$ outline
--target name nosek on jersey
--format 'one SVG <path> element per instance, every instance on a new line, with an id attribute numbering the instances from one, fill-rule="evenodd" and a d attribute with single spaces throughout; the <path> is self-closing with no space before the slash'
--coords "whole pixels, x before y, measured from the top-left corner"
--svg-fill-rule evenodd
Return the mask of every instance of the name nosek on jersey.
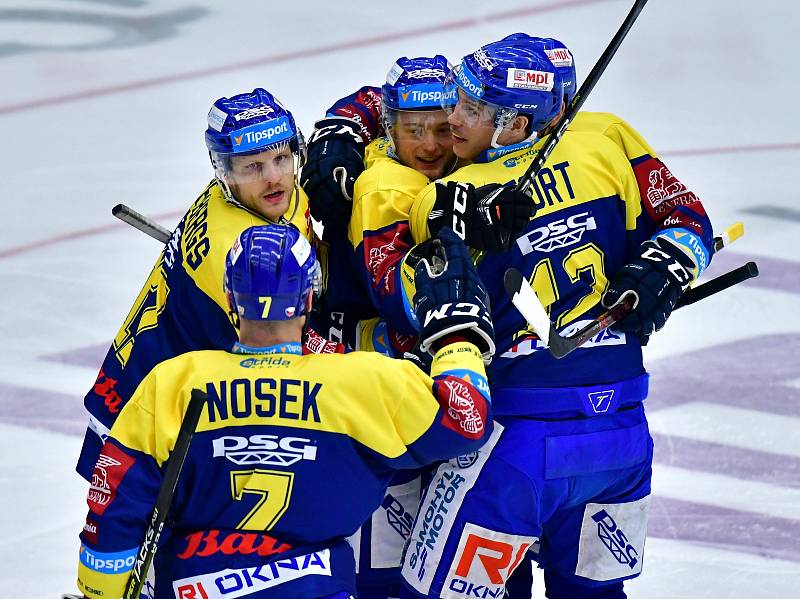
<path id="1" fill-rule="evenodd" d="M 416 108 L 431 107 L 438 108 L 443 104 L 455 104 L 457 99 L 457 91 L 455 86 L 448 90 L 443 89 L 441 84 L 430 83 L 432 84 L 418 84 L 413 86 L 405 86 L 399 89 L 399 107 L 404 108 Z"/>
<path id="2" fill-rule="evenodd" d="M 538 351 L 547 349 L 547 345 L 542 342 L 538 337 L 532 336 L 527 336 L 499 356 L 502 358 L 514 358 L 532 354 Z M 626 334 L 621 331 L 609 329 L 605 329 L 590 339 L 580 347 L 585 348 L 622 345 L 626 344 Z M 560 332 L 561 335 L 567 337 L 593 321 L 586 319 L 574 322 Z"/>
<path id="3" fill-rule="evenodd" d="M 518 89 L 527 89 L 541 91 L 552 91 L 554 84 L 554 78 L 553 73 L 547 72 L 524 69 L 509 69 L 507 73 L 507 87 Z"/>
<path id="4" fill-rule="evenodd" d="M 204 599 L 225 599 L 249 596 L 259 591 L 268 589 L 311 575 L 331 576 L 330 559 L 330 550 L 325 550 L 249 568 L 229 569 L 173 581 L 174 596 L 178 599 L 190 599 L 202 597 Z"/>
<path id="5" fill-rule="evenodd" d="M 230 136 L 233 148 L 235 152 L 240 152 L 258 148 L 270 144 L 278 143 L 287 140 L 293 135 L 288 118 L 285 115 L 277 119 L 273 119 L 252 125 L 231 133 Z"/>

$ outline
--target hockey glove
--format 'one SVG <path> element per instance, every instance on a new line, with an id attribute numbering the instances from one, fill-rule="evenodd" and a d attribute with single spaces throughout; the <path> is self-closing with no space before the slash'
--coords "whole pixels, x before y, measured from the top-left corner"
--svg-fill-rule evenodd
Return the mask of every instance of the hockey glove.
<path id="1" fill-rule="evenodd" d="M 364 158 L 365 144 L 360 132 L 360 126 L 349 118 L 333 117 L 317 121 L 314 131 L 307 143 L 307 160 L 301 175 L 301 185 L 309 197 L 311 215 L 325 226 L 346 225 L 349 221 L 352 209 L 352 199 L 355 180 L 364 169 Z"/>
<path id="2" fill-rule="evenodd" d="M 619 269 L 614 276 L 613 281 L 602 298 L 602 304 L 607 308 L 611 308 L 628 299 L 632 299 L 632 310 L 619 322 L 619 328 L 625 332 L 638 334 L 642 345 L 646 345 L 650 335 L 663 327 L 679 298 L 692 282 L 695 266 L 691 258 L 665 238 L 659 237 L 642 243 L 640 257 Z"/>
<path id="3" fill-rule="evenodd" d="M 468 246 L 477 250 L 488 251 L 499 251 L 508 249 L 513 241 L 528 223 L 535 211 L 531 197 L 511 186 L 507 187 L 495 183 L 476 188 L 472 184 L 450 181 L 446 183 L 436 183 L 436 200 L 427 221 L 432 237 L 444 226 L 451 227 Z"/>
<path id="4" fill-rule="evenodd" d="M 444 227 L 432 242 L 430 255 L 421 257 L 415 268 L 416 293 L 414 297 L 414 309 L 420 325 L 420 349 L 432 355 L 439 349 L 449 343 L 462 340 L 475 344 L 481 352 L 485 363 L 490 362 L 495 350 L 494 331 L 490 313 L 488 294 L 471 261 L 469 253 L 462 240 L 451 229 Z"/>
<path id="5" fill-rule="evenodd" d="M 412 363 L 425 373 L 430 375 L 432 363 L 432 356 L 426 351 L 422 351 L 419 343 L 409 351 L 403 353 L 402 358 Z"/>

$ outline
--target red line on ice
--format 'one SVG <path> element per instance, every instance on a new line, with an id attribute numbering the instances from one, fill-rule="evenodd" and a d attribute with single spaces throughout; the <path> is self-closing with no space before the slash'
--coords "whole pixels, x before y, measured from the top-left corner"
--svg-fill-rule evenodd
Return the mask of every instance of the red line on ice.
<path id="1" fill-rule="evenodd" d="M 120 84 L 85 90 L 73 93 L 25 101 L 0 107 L 0 115 L 23 112 L 38 108 L 83 100 L 184 81 L 204 78 L 222 73 L 281 63 L 348 50 L 383 44 L 389 42 L 447 31 L 474 27 L 482 23 L 499 21 L 605 2 L 613 0 L 565 0 L 527 8 L 493 13 L 478 18 L 457 20 L 393 33 L 389 33 L 271 55 L 246 61 L 167 75 Z"/>
<path id="2" fill-rule="evenodd" d="M 10 257 L 27 252 L 63 242 L 76 240 L 101 234 L 130 226 L 120 221 L 99 226 L 66 233 L 52 237 L 38 240 L 22 245 L 0 250 L 0 259 Z M 157 221 L 163 219 L 174 218 L 183 214 L 185 210 L 181 210 L 155 215 L 152 218 Z"/>
<path id="3" fill-rule="evenodd" d="M 105 233 L 124 227 L 124 223 L 120 222 L 71 232 L 35 241 L 22 245 L 0 250 L 0 259 L 10 257 L 33 250 L 63 242 L 70 241 Z M 773 151 L 789 151 L 800 150 L 800 143 L 784 143 L 780 144 L 764 144 L 748 146 L 732 146 L 709 148 L 693 148 L 665 151 L 660 155 L 673 157 L 737 153 Z M 157 221 L 161 219 L 173 218 L 182 215 L 184 211 L 174 211 L 152 216 Z"/>

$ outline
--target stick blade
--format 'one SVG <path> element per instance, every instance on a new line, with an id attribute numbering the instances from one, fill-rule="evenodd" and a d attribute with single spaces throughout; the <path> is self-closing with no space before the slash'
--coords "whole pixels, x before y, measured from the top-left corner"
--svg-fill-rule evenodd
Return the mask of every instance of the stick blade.
<path id="1" fill-rule="evenodd" d="M 549 345 L 550 340 L 554 330 L 545 309 L 528 282 L 518 269 L 508 268 L 504 275 L 504 285 L 507 293 L 514 305 L 545 345 Z"/>
<path id="2" fill-rule="evenodd" d="M 744 224 L 741 222 L 737 222 L 732 225 L 723 233 L 726 238 L 726 245 L 727 245 L 735 241 L 744 235 Z"/>

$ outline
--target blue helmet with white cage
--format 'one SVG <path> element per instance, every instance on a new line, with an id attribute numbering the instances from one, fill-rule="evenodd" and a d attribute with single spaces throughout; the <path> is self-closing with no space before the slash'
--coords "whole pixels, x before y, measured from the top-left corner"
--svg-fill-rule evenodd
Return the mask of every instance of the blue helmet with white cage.
<path id="1" fill-rule="evenodd" d="M 577 92 L 577 82 L 576 71 L 574 63 L 574 58 L 571 52 L 564 43 L 554 38 L 544 38 L 531 36 L 525 33 L 520 32 L 507 36 L 504 40 L 512 40 L 529 39 L 536 43 L 539 43 L 561 76 L 564 93 L 564 102 L 569 104 Z"/>
<path id="2" fill-rule="evenodd" d="M 250 320 L 288 320 L 306 314 L 309 292 L 318 290 L 320 274 L 314 249 L 308 241 L 293 225 L 268 224 L 248 228 L 239 235 L 226 257 L 224 285 L 232 309 L 242 318 Z"/>
<path id="3" fill-rule="evenodd" d="M 216 177 L 227 197 L 233 199 L 230 188 L 226 179 L 231 167 L 231 157 L 249 155 L 271 150 L 277 150 L 288 146 L 294 155 L 293 169 L 297 172 L 305 159 L 305 144 L 301 133 L 296 125 L 294 118 L 271 93 L 261 88 L 257 88 L 250 92 L 222 98 L 215 101 L 208 113 L 205 139 Z"/>
<path id="4" fill-rule="evenodd" d="M 559 113 L 564 92 L 560 73 L 545 52 L 541 43 L 532 38 L 516 34 L 509 38 L 488 44 L 463 58 L 461 63 L 453 68 L 447 83 L 460 89 L 463 95 L 490 115 L 496 130 L 492 140 L 493 147 L 498 147 L 497 138 L 504 128 L 509 127 L 519 115 L 529 117 L 529 140 L 533 140 L 538 132 L 545 128 Z M 476 119 L 485 117 L 476 111 Z"/>

